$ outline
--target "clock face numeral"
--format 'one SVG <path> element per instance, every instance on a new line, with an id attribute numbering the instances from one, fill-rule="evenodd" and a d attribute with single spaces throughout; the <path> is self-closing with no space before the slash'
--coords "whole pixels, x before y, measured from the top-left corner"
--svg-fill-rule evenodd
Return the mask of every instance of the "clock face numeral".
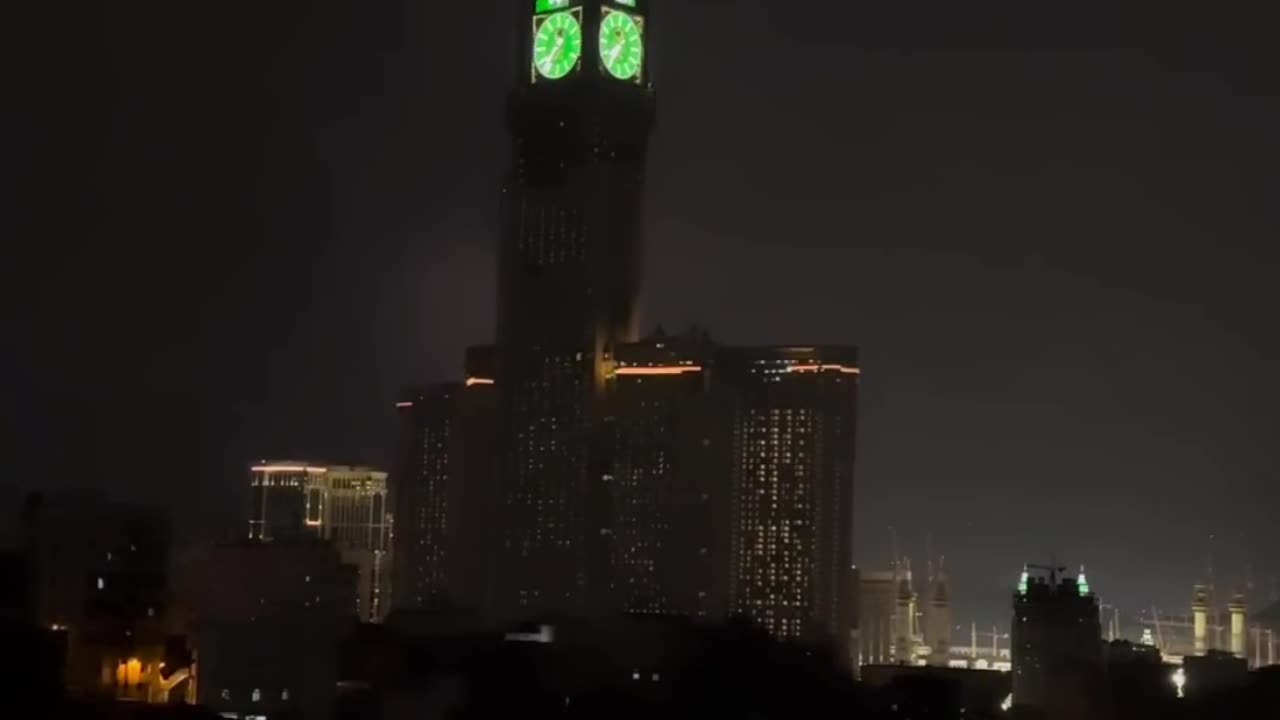
<path id="1" fill-rule="evenodd" d="M 644 56 L 644 45 L 641 22 L 631 15 L 623 12 L 606 9 L 600 27 L 599 44 L 601 61 L 608 72 L 615 77 L 622 80 L 629 80 L 637 78 L 642 68 Z"/>
<path id="2" fill-rule="evenodd" d="M 583 40 L 581 24 L 572 12 L 565 11 L 552 14 L 535 21 L 533 49 L 533 63 L 537 73 L 546 78 L 552 80 L 563 78 L 575 68 L 581 57 Z"/>

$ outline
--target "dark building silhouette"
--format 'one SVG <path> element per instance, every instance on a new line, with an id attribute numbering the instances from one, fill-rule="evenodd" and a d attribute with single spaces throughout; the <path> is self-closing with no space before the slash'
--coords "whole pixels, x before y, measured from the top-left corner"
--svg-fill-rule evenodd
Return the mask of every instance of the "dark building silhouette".
<path id="1" fill-rule="evenodd" d="M 601 431 L 602 395 L 609 356 L 618 343 L 634 339 L 635 301 L 639 280 L 640 226 L 646 155 L 654 108 L 644 44 L 648 2 L 618 4 L 589 0 L 575 3 L 530 2 L 520 27 L 519 65 L 508 105 L 508 123 L 513 141 L 512 165 L 503 189 L 500 248 L 497 381 L 502 390 L 505 445 L 502 470 L 503 509 L 499 604 L 514 616 L 553 610 L 581 612 L 600 607 L 607 568 L 607 545 L 601 541 L 605 462 L 595 451 L 609 446 L 592 435 Z"/>
<path id="2" fill-rule="evenodd" d="M 62 633 L 66 644 L 66 684 L 73 691 L 94 692 L 144 701 L 169 654 L 175 629 L 170 617 L 170 529 L 167 517 L 154 509 L 115 502 L 96 492 L 76 491 L 54 494 L 31 494 L 22 509 L 21 526 L 23 549 L 30 582 L 27 602 L 34 625 Z"/>
<path id="3" fill-rule="evenodd" d="M 608 537 L 612 545 L 612 583 L 616 596 L 615 606 L 626 613 L 678 614 L 696 618 L 719 619 L 726 617 L 728 582 L 727 568 L 729 495 L 728 470 L 728 435 L 714 378 L 714 349 L 708 336 L 695 332 L 673 338 L 660 332 L 644 341 L 620 346 L 609 379 L 609 417 L 616 431 L 613 469 L 606 481 L 611 501 Z"/>
<path id="4" fill-rule="evenodd" d="M 846 643 L 852 626 L 847 570 L 852 566 L 853 518 L 853 480 L 856 428 L 856 405 L 859 370 L 854 347 L 777 347 L 724 349 L 716 369 L 729 394 L 731 516 L 729 569 L 731 611 L 753 620 L 779 639 L 839 639 Z"/>
<path id="5" fill-rule="evenodd" d="M 862 682 L 873 692 L 866 705 L 875 713 L 872 717 L 928 718 L 932 717 L 987 718 L 1008 717 L 999 707 L 1010 692 L 1010 679 L 1007 673 L 931 666 L 893 665 L 867 665 L 860 668 Z"/>
<path id="6" fill-rule="evenodd" d="M 1083 569 L 1078 577 L 1066 576 L 1064 568 L 1032 568 L 1024 571 L 1013 599 L 1012 638 L 1013 696 L 1015 705 L 1021 708 L 1042 708 L 1061 712 L 1082 711 L 1091 700 L 1091 691 L 1099 687 L 1102 658 L 1101 625 L 1098 600 L 1089 587 Z M 1043 571 L 1043 575 L 1032 575 L 1030 569 Z"/>
<path id="7" fill-rule="evenodd" d="M 265 543 L 250 540 L 195 549 L 183 558 L 179 573 L 179 593 L 189 610 L 191 643 L 199 660 L 197 703 L 221 713 L 235 713 L 235 717 L 299 717 L 322 720 L 333 715 L 338 675 L 338 652 L 340 640 L 356 622 L 356 567 L 343 563 L 339 550 L 331 543 L 311 537 Z"/>

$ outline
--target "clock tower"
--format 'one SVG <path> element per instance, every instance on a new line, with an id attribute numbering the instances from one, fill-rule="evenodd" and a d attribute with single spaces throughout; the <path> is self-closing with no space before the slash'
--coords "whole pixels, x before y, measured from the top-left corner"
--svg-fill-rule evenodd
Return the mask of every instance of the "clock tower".
<path id="1" fill-rule="evenodd" d="M 527 4 L 520 36 L 519 67 L 508 105 L 508 125 L 513 141 L 512 163 L 502 189 L 499 266 L 498 347 L 498 386 L 503 399 L 502 448 L 498 502 L 504 516 L 495 519 L 495 532 L 502 534 L 494 587 L 496 611 L 515 618 L 554 613 L 581 615 L 603 608 L 608 574 L 609 427 L 600 400 L 614 345 L 635 339 L 645 159 L 655 110 L 649 69 L 647 0 L 518 0 Z"/>

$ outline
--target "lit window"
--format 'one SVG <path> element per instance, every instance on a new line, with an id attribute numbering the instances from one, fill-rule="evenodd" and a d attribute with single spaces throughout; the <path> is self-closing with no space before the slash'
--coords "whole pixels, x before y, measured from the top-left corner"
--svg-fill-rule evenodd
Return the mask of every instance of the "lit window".
<path id="1" fill-rule="evenodd" d="M 105 588 L 105 580 L 101 577 L 97 577 L 97 589 L 101 590 Z"/>
<path id="2" fill-rule="evenodd" d="M 261 700 L 261 693 L 259 689 L 255 688 L 252 692 L 251 699 L 253 702 L 257 702 Z"/>

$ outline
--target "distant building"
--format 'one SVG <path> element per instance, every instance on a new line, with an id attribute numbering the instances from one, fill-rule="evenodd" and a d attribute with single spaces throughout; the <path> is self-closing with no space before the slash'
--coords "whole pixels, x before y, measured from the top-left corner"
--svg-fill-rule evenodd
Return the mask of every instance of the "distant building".
<path id="1" fill-rule="evenodd" d="M 608 418 L 615 430 L 611 472 L 605 477 L 610 503 L 607 526 L 610 543 L 616 608 L 625 613 L 675 615 L 723 621 L 727 610 L 728 576 L 727 570 L 729 494 L 727 425 L 718 422 L 716 398 L 713 392 L 713 349 L 706 335 L 671 337 L 659 333 L 641 342 L 620 346 L 615 353 L 616 365 L 609 376 Z"/>
<path id="2" fill-rule="evenodd" d="M 263 461 L 251 467 L 251 500 L 248 538 L 266 542 L 311 537 L 334 541 L 346 562 L 358 567 L 359 579 L 357 605 L 360 617 L 366 621 L 379 622 L 387 613 L 391 589 L 391 551 L 392 515 L 389 511 L 387 474 L 371 468 L 336 466 L 294 461 Z"/>
<path id="3" fill-rule="evenodd" d="M 161 667 L 168 659 L 172 671 L 182 648 L 170 617 L 170 528 L 166 517 L 157 510 L 109 501 L 101 493 L 84 491 L 55 494 L 33 494 L 26 499 L 21 518 L 22 544 L 31 583 L 28 604 L 35 624 L 65 634 L 67 651 L 66 683 L 71 690 L 109 694 L 133 700 L 157 699 L 151 689 L 161 677 Z"/>
<path id="4" fill-rule="evenodd" d="M 900 577 L 898 572 L 892 571 L 864 571 L 860 573 L 858 626 L 860 643 L 858 665 L 889 665 L 897 663 L 896 648 L 898 644 L 897 601 Z M 906 580 L 910 582 L 909 571 L 902 571 L 907 573 Z"/>
<path id="5" fill-rule="evenodd" d="M 494 515 L 500 511 L 493 479 L 498 458 L 494 455 L 497 396 L 492 377 L 491 352 L 475 349 L 470 353 L 468 382 L 439 384 L 405 391 L 397 405 L 401 421 L 399 477 L 395 485 L 397 516 L 397 550 L 395 607 L 400 610 L 462 610 L 486 614 L 491 611 L 494 563 L 499 527 Z"/>
<path id="6" fill-rule="evenodd" d="M 1045 575 L 1032 576 L 1029 570 L 1024 570 L 1013 598 L 1012 638 L 1013 696 L 1015 705 L 1033 708 L 1073 708 L 1087 695 L 1084 689 L 1097 686 L 1102 660 L 1101 625 L 1098 600 L 1092 592 L 1082 569 L 1078 577 L 1068 577 L 1060 568 L 1043 568 Z"/>
<path id="7" fill-rule="evenodd" d="M 847 568 L 852 565 L 853 489 L 858 369 L 856 349 L 847 347 L 796 347 L 726 348 L 719 355 L 717 370 L 727 394 L 731 436 L 730 477 L 730 610 L 761 625 L 776 638 L 790 640 L 847 638 L 845 603 L 851 602 L 845 586 Z"/>
<path id="8" fill-rule="evenodd" d="M 936 666 L 946 667 L 950 665 L 953 628 L 949 588 L 945 570 L 940 566 L 931 579 L 924 612 L 924 640 L 929 649 L 928 664 Z"/>
<path id="9" fill-rule="evenodd" d="M 249 541 L 201 548 L 184 557 L 179 575 L 182 596 L 191 613 L 191 637 L 199 668 L 198 703 L 230 717 L 302 717 L 321 720 L 333 716 L 336 693 L 339 640 L 356 621 L 356 573 L 331 543 L 303 538 L 270 542 Z"/>

